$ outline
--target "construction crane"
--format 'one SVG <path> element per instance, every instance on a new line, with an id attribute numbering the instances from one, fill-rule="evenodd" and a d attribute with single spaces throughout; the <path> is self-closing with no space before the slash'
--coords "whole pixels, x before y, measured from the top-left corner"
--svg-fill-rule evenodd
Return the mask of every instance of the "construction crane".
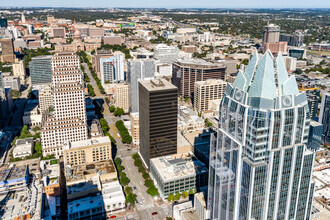
<path id="1" fill-rule="evenodd" d="M 319 90 L 320 88 L 320 87 L 306 88 L 305 87 L 305 81 L 304 83 L 303 81 L 302 86 L 299 90 L 300 91 L 314 90 Z"/>

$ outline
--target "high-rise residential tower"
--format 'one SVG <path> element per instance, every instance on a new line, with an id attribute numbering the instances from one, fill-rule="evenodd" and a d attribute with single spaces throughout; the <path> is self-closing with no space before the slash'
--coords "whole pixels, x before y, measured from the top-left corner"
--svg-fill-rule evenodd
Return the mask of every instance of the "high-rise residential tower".
<path id="1" fill-rule="evenodd" d="M 246 69 L 245 73 L 239 72 L 234 84 L 228 84 L 220 106 L 219 127 L 216 141 L 212 140 L 210 152 L 208 205 L 210 212 L 210 219 L 228 220 L 247 219 L 261 220 L 266 219 L 309 219 L 311 211 L 314 189 L 314 184 L 311 178 L 315 154 L 307 145 L 310 120 L 310 116 L 305 92 L 299 93 L 294 75 L 289 78 L 281 54 L 275 59 L 269 50 L 261 58 L 255 53 Z"/>
<path id="2" fill-rule="evenodd" d="M 116 51 L 113 56 L 112 56 L 108 58 L 101 58 L 100 61 L 101 82 L 103 86 L 106 83 L 111 83 L 115 82 L 124 81 L 124 62 L 125 56 L 122 52 L 118 51 Z"/>
<path id="3" fill-rule="evenodd" d="M 279 42 L 280 36 L 280 27 L 274 24 L 268 24 L 265 28 L 263 34 L 262 44 L 264 45 L 266 43 L 275 43 Z"/>
<path id="4" fill-rule="evenodd" d="M 177 88 L 165 79 L 153 79 L 149 80 L 145 80 L 139 81 L 139 109 L 140 153 L 146 165 L 149 167 L 151 158 L 170 155 L 177 153 L 177 121 L 178 107 Z"/>
<path id="5" fill-rule="evenodd" d="M 83 74 L 80 68 L 79 57 L 73 53 L 56 53 L 52 59 L 52 92 L 54 108 L 47 110 L 43 113 L 43 117 L 41 134 L 41 138 L 43 149 L 43 155 L 53 154 L 57 157 L 63 154 L 63 145 L 75 141 L 86 140 L 88 136 L 87 129 L 86 109 L 85 102 L 83 80 Z"/>

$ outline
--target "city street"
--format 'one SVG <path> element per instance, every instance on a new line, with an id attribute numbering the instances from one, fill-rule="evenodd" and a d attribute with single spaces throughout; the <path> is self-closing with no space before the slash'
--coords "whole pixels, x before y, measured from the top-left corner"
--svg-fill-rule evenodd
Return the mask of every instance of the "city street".
<path id="1" fill-rule="evenodd" d="M 116 117 L 109 111 L 107 103 L 104 100 L 103 109 L 104 109 L 103 114 L 104 119 L 107 121 L 110 128 L 109 131 L 110 135 L 114 137 L 116 141 L 117 148 L 116 157 L 122 158 L 122 164 L 125 168 L 124 172 L 130 180 L 129 186 L 133 187 L 133 191 L 137 196 L 137 201 L 135 205 L 135 214 L 128 213 L 124 216 L 116 219 L 163 219 L 171 216 L 171 205 L 168 204 L 158 205 L 159 204 L 154 200 L 158 198 L 153 198 L 147 193 L 147 189 L 144 185 L 144 180 L 142 176 L 138 171 L 138 168 L 134 165 L 134 161 L 131 156 L 133 154 L 137 152 L 137 149 L 129 150 L 128 146 L 122 143 L 119 133 L 115 125 L 116 121 L 120 120 L 122 117 Z M 89 84 L 93 86 L 96 96 L 92 99 L 103 99 L 106 97 L 100 93 L 96 83 L 89 70 L 87 64 L 84 63 L 85 71 L 88 76 L 89 76 L 90 80 Z M 153 212 L 157 212 L 157 215 L 152 215 Z"/>

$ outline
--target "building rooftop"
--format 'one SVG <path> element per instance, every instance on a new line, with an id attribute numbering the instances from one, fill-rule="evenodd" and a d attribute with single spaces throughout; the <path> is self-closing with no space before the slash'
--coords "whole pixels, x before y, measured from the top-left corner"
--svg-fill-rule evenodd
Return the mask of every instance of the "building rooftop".
<path id="1" fill-rule="evenodd" d="M 26 166 L 6 166 L 0 169 L 0 185 L 6 184 L 4 181 L 14 180 L 17 179 L 25 178 L 27 174 L 27 171 L 28 167 Z"/>
<path id="2" fill-rule="evenodd" d="M 149 80 L 144 80 L 138 81 L 149 91 L 154 91 L 168 89 L 176 89 L 178 88 L 171 83 L 164 79 L 151 79 Z"/>
<path id="3" fill-rule="evenodd" d="M 34 143 L 33 142 L 33 138 L 31 137 L 32 138 L 18 139 L 16 141 L 16 146 L 30 144 Z"/>
<path id="4" fill-rule="evenodd" d="M 68 150 L 74 148 L 85 147 L 94 145 L 103 144 L 111 144 L 110 138 L 107 136 L 103 136 L 105 137 L 97 137 L 90 139 L 79 141 L 71 142 L 71 143 L 64 146 L 66 150 Z"/>
<path id="5" fill-rule="evenodd" d="M 211 85 L 222 84 L 226 85 L 228 83 L 220 79 L 208 79 L 205 81 L 199 81 L 195 82 L 195 84 L 200 86 L 205 85 Z"/>
<path id="6" fill-rule="evenodd" d="M 185 65 L 198 68 L 225 68 L 225 65 L 222 64 L 209 62 L 202 59 L 196 59 L 187 58 L 183 59 L 180 59 L 176 62 L 180 65 Z"/>
<path id="7" fill-rule="evenodd" d="M 151 163 L 153 164 L 157 171 L 160 175 L 163 181 L 167 181 L 166 182 L 191 176 L 196 176 L 197 173 L 208 172 L 208 170 L 205 165 L 196 158 L 195 157 L 188 154 L 178 154 L 174 155 L 155 158 L 151 159 Z"/>

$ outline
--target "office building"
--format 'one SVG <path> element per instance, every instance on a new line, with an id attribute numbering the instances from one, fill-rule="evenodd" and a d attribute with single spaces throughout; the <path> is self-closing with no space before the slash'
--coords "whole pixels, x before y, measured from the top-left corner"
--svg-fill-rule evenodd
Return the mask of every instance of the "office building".
<path id="1" fill-rule="evenodd" d="M 185 191 L 189 193 L 190 190 L 194 191 L 197 188 L 207 185 L 208 174 L 208 170 L 206 166 L 196 158 L 188 154 L 181 155 L 173 155 L 155 158 L 151 159 L 150 166 L 150 173 L 151 177 L 155 180 L 156 186 L 159 190 L 160 195 L 164 200 L 171 194 L 175 195 L 178 191 L 181 195 Z"/>
<path id="2" fill-rule="evenodd" d="M 287 54 L 287 42 L 277 42 L 275 43 L 264 43 L 263 46 L 263 53 L 266 53 L 266 51 L 270 50 L 273 54 L 278 55 L 279 53 L 286 54 Z"/>
<path id="3" fill-rule="evenodd" d="M 3 87 L 7 87 L 12 89 L 13 90 L 21 91 L 20 90 L 21 87 L 20 78 L 15 76 L 9 76 L 11 75 L 3 77 L 3 83 L 2 81 Z"/>
<path id="4" fill-rule="evenodd" d="M 209 80 L 195 82 L 194 97 L 194 110 L 200 113 L 206 110 L 209 110 L 209 102 L 213 100 L 217 100 L 222 99 L 223 94 L 225 91 L 226 86 L 226 82 L 222 80 L 218 80 L 208 79 Z"/>
<path id="5" fill-rule="evenodd" d="M 284 61 L 287 71 L 291 73 L 295 71 L 296 69 L 297 59 L 293 57 L 290 57 L 286 56 L 282 58 L 284 58 Z"/>
<path id="6" fill-rule="evenodd" d="M 28 100 L 28 101 L 24 109 L 23 118 L 22 117 L 24 126 L 25 125 L 32 126 L 40 126 L 42 121 L 42 115 L 38 107 L 38 100 Z"/>
<path id="7" fill-rule="evenodd" d="M 51 30 L 51 36 L 55 38 L 64 38 L 66 33 L 66 31 L 64 27 L 52 27 Z"/>
<path id="8" fill-rule="evenodd" d="M 32 138 L 18 139 L 16 140 L 15 145 L 15 146 L 12 153 L 14 158 L 24 158 L 24 157 L 32 155 L 34 151 L 34 147 L 33 138 L 31 137 Z"/>
<path id="9" fill-rule="evenodd" d="M 12 63 L 15 61 L 14 49 L 13 48 L 13 43 L 12 39 L 4 38 L 0 38 L 0 61 L 3 63 L 7 62 Z"/>
<path id="10" fill-rule="evenodd" d="M 323 125 L 320 123 L 315 121 L 311 121 L 310 124 L 308 140 L 308 144 L 309 148 L 316 150 L 316 151 L 319 150 L 320 147 L 322 143 Z"/>
<path id="11" fill-rule="evenodd" d="M 109 136 L 103 136 L 105 137 L 100 137 L 84 140 L 79 141 L 71 142 L 65 145 L 63 149 L 64 151 L 64 161 L 65 165 L 77 165 L 94 163 L 100 161 L 106 160 L 110 160 L 112 155 L 111 152 L 111 142 Z"/>
<path id="12" fill-rule="evenodd" d="M 302 59 L 306 57 L 306 50 L 301 48 L 289 48 L 288 51 L 288 55 L 291 57 L 293 57 L 299 60 L 300 59 Z"/>
<path id="13" fill-rule="evenodd" d="M 106 59 L 112 57 L 113 55 L 112 51 L 110 50 L 96 50 L 94 55 L 92 57 L 92 62 L 93 68 L 94 68 L 96 73 L 99 73 L 100 71 L 100 63 L 101 65 L 100 59 L 102 58 Z"/>
<path id="14" fill-rule="evenodd" d="M 330 93 L 323 93 L 322 96 L 321 106 L 320 111 L 319 118 L 319 122 L 324 125 L 323 136 L 323 142 L 329 144 L 330 144 Z"/>
<path id="15" fill-rule="evenodd" d="M 128 84 L 123 82 L 124 83 L 119 83 L 107 84 L 104 86 L 105 92 L 110 95 L 110 104 L 123 109 L 125 113 L 128 113 L 129 111 L 129 100 L 130 102 L 129 94 L 130 96 L 129 90 L 129 86 Z"/>
<path id="16" fill-rule="evenodd" d="M 154 77 L 155 69 L 155 64 L 154 60 L 144 59 L 139 59 L 135 60 L 129 60 L 127 63 L 127 80 L 129 85 L 130 97 L 130 112 L 139 112 L 139 101 L 138 103 L 139 96 L 138 81 L 147 78 Z"/>
<path id="17" fill-rule="evenodd" d="M 163 79 L 154 79 L 150 80 L 139 81 L 139 106 L 140 138 L 140 153 L 147 167 L 149 167 L 151 158 L 170 155 L 177 153 L 177 121 L 178 107 L 177 88 L 169 82 Z"/>
<path id="18" fill-rule="evenodd" d="M 280 34 L 280 27 L 274 24 L 268 24 L 265 28 L 263 32 L 262 46 L 263 45 L 266 43 L 275 43 L 279 42 Z"/>
<path id="19" fill-rule="evenodd" d="M 43 148 L 43 156 L 52 154 L 58 157 L 63 154 L 63 144 L 76 141 L 85 140 L 87 139 L 87 120 L 83 81 L 83 74 L 79 68 L 80 66 L 79 57 L 73 53 L 64 52 L 66 53 L 58 53 L 53 56 L 52 61 L 52 67 L 54 68 L 52 72 L 52 89 L 54 108 L 44 112 L 41 133 L 41 140 Z"/>
<path id="20" fill-rule="evenodd" d="M 131 130 L 131 134 L 133 143 L 135 145 L 139 145 L 140 143 L 140 138 L 139 121 L 139 113 L 137 112 L 135 113 L 130 113 Z"/>
<path id="21" fill-rule="evenodd" d="M 20 60 L 12 64 L 13 74 L 15 76 L 20 77 L 20 80 L 21 84 L 25 84 L 25 80 L 26 72 L 24 62 L 23 60 Z"/>
<path id="22" fill-rule="evenodd" d="M 103 37 L 104 44 L 115 45 L 120 45 L 124 42 L 123 41 L 121 36 L 113 35 L 115 36 L 107 36 Z"/>
<path id="23" fill-rule="evenodd" d="M 0 18 L 0 28 L 7 28 L 8 26 L 7 18 Z"/>
<path id="24" fill-rule="evenodd" d="M 256 51 L 244 73 L 239 72 L 233 85 L 228 84 L 220 106 L 219 126 L 217 139 L 211 139 L 208 198 L 208 207 L 210 211 L 210 219 L 232 220 L 245 219 L 309 219 L 313 202 L 314 184 L 311 179 L 315 153 L 307 146 L 310 120 L 307 100 L 305 92 L 300 93 L 294 75 L 289 78 L 281 54 L 275 59 L 269 50 L 260 58 Z"/>
<path id="25" fill-rule="evenodd" d="M 292 46 L 299 47 L 303 45 L 304 36 L 302 31 L 298 30 L 293 34 L 283 34 L 285 33 L 280 34 L 279 41 L 283 41 L 287 42 L 289 46 Z"/>
<path id="26" fill-rule="evenodd" d="M 163 63 L 171 64 L 178 60 L 179 58 L 179 49 L 175 46 L 169 46 L 165 44 L 158 44 L 154 50 L 155 56 L 154 54 L 155 59 L 156 59 Z"/>
<path id="27" fill-rule="evenodd" d="M 102 58 L 101 57 L 100 62 L 101 82 L 103 86 L 108 83 L 112 83 L 117 82 L 124 81 L 124 64 L 125 54 L 119 51 L 115 51 L 112 57 L 106 58 Z"/>
<path id="28" fill-rule="evenodd" d="M 318 112 L 318 107 L 320 96 L 320 91 L 318 90 L 312 90 L 308 91 L 308 89 L 306 92 L 308 104 L 310 115 L 310 116 L 312 120 L 315 120 Z"/>
<path id="29" fill-rule="evenodd" d="M 32 59 L 29 63 L 30 74 L 31 82 L 32 85 L 49 84 L 51 83 L 52 67 L 51 63 L 52 55 L 46 55 L 44 56 L 40 56 L 32 58 Z"/>
<path id="30" fill-rule="evenodd" d="M 51 87 L 50 85 L 46 85 L 42 87 L 41 87 L 38 92 L 39 104 L 40 112 L 43 113 L 51 106 L 54 106 L 53 97 Z"/>
<path id="31" fill-rule="evenodd" d="M 226 73 L 226 67 L 222 64 L 217 64 L 208 62 L 201 59 L 183 59 L 185 60 L 180 60 L 174 63 L 173 64 L 172 83 L 178 88 L 180 96 L 185 98 L 189 98 L 193 97 L 194 88 L 195 82 L 200 81 L 204 81 L 208 79 L 220 79 L 225 81 Z"/>

